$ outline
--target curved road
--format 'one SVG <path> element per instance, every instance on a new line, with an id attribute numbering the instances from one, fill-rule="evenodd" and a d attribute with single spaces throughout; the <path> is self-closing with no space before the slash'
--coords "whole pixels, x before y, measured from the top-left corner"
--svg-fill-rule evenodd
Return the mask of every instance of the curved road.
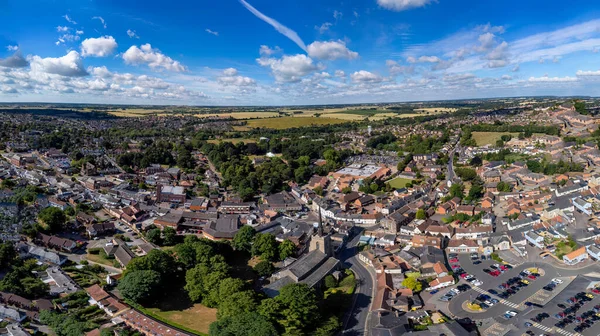
<path id="1" fill-rule="evenodd" d="M 373 293 L 376 285 L 375 274 L 372 270 L 366 268 L 358 258 L 358 252 L 357 247 L 360 237 L 359 233 L 353 238 L 347 242 L 345 247 L 339 255 L 340 261 L 350 268 L 355 274 L 359 283 L 354 294 L 352 307 L 348 313 L 344 316 L 343 325 L 343 335 L 368 335 L 368 323 L 370 315 L 370 310 Z"/>

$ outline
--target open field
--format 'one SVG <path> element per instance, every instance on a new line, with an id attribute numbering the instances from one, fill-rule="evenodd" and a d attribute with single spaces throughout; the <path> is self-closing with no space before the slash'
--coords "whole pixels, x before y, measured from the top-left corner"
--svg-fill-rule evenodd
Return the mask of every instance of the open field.
<path id="1" fill-rule="evenodd" d="M 387 182 L 390 186 L 396 189 L 403 188 L 405 187 L 407 183 L 412 182 L 412 180 L 410 179 L 403 178 L 397 177 L 399 178 L 395 178 Z"/>
<path id="2" fill-rule="evenodd" d="M 372 116 L 368 117 L 368 120 L 374 121 L 381 120 L 389 118 L 399 117 L 400 115 L 390 112 L 386 112 L 384 113 L 379 113 Z"/>
<path id="3" fill-rule="evenodd" d="M 184 310 L 177 310 L 163 311 L 158 308 L 146 308 L 146 310 L 164 320 L 172 322 L 176 325 L 182 326 L 189 329 L 197 331 L 204 334 L 208 334 L 210 324 L 217 320 L 216 313 L 217 315 L 217 309 L 209 308 L 199 304 L 196 304 Z"/>
<path id="4" fill-rule="evenodd" d="M 229 118 L 230 117 L 236 119 L 242 119 L 265 118 L 270 118 L 279 116 L 279 112 L 239 112 L 235 113 L 219 113 L 203 114 L 199 114 L 193 115 L 200 118 L 215 117 Z"/>
<path id="5" fill-rule="evenodd" d="M 333 113 L 329 114 L 325 114 L 320 117 L 339 119 L 343 120 L 358 121 L 356 120 L 361 121 L 367 118 L 363 115 L 347 113 Z"/>
<path id="6" fill-rule="evenodd" d="M 372 116 L 381 113 L 386 113 L 389 111 L 383 110 L 361 109 L 358 109 L 356 110 L 347 110 L 342 112 L 338 112 L 335 114 L 351 114 L 363 116 Z"/>
<path id="7" fill-rule="evenodd" d="M 497 140 L 500 140 L 502 135 L 506 135 L 509 134 L 513 136 L 511 137 L 517 137 L 519 133 L 501 132 L 472 132 L 472 137 L 476 142 L 478 146 L 491 145 L 495 145 Z"/>
<path id="8" fill-rule="evenodd" d="M 257 141 L 253 139 L 237 138 L 226 138 L 224 139 L 215 139 L 207 140 L 208 143 L 219 144 L 217 143 L 224 142 L 230 142 L 234 144 L 242 142 L 246 143 L 256 143 Z"/>
<path id="9" fill-rule="evenodd" d="M 283 129 L 299 127 L 335 124 L 338 124 L 348 122 L 344 120 L 324 117 L 312 118 L 283 117 L 281 118 L 273 118 L 263 119 L 249 120 L 247 126 L 249 128 L 260 128 Z M 241 128 L 238 130 L 242 130 Z"/>

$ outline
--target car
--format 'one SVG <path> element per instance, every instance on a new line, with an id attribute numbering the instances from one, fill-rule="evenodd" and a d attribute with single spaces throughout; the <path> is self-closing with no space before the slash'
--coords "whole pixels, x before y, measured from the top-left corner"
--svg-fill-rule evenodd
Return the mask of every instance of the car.
<path id="1" fill-rule="evenodd" d="M 478 305 L 483 309 L 487 309 L 491 307 L 490 306 L 483 302 Z"/>
<path id="2" fill-rule="evenodd" d="M 584 295 L 586 296 L 586 297 L 590 299 L 593 299 L 595 297 L 591 294 L 588 293 Z"/>
<path id="3" fill-rule="evenodd" d="M 490 298 L 489 301 L 494 304 L 500 303 L 498 302 L 500 301 L 494 298 Z"/>
<path id="4" fill-rule="evenodd" d="M 524 280 L 520 280 L 520 282 L 526 285 L 528 285 L 530 282 L 528 280 L 522 279 Z"/>
<path id="5" fill-rule="evenodd" d="M 529 322 L 525 322 L 524 325 L 527 327 L 532 327 L 533 325 L 533 324 Z"/>
<path id="6" fill-rule="evenodd" d="M 493 289 L 489 289 L 488 292 L 493 295 L 498 295 L 498 292 L 497 291 Z"/>
<path id="7" fill-rule="evenodd" d="M 468 285 L 466 284 L 462 284 L 458 286 L 457 285 L 457 289 L 462 292 L 466 291 L 472 288 Z"/>
<path id="8" fill-rule="evenodd" d="M 518 312 L 511 310 L 507 311 L 504 313 L 507 314 L 511 316 L 512 317 L 516 316 L 518 313 Z"/>
<path id="9" fill-rule="evenodd" d="M 591 291 L 596 294 L 600 294 L 600 289 L 596 288 L 592 289 Z"/>
<path id="10" fill-rule="evenodd" d="M 509 268 L 505 265 L 501 265 L 500 268 L 500 269 L 504 271 L 508 269 Z"/>
<path id="11" fill-rule="evenodd" d="M 536 280 L 537 279 L 536 276 L 532 275 L 528 275 L 527 278 L 532 280 Z"/>
<path id="12" fill-rule="evenodd" d="M 448 262 L 453 263 L 457 263 L 459 262 L 458 258 L 452 258 L 448 260 L 450 261 Z"/>
<path id="13" fill-rule="evenodd" d="M 480 281 L 476 279 L 472 282 L 473 285 L 479 287 L 477 286 L 481 286 L 483 283 Z"/>
<path id="14" fill-rule="evenodd" d="M 554 287 L 548 286 L 544 286 L 543 289 L 547 291 L 551 291 L 550 292 L 554 290 Z"/>
<path id="15" fill-rule="evenodd" d="M 460 265 L 456 264 L 451 265 L 451 268 L 454 269 L 459 269 L 460 267 Z"/>
<path id="16" fill-rule="evenodd" d="M 485 268 L 484 267 L 483 272 L 488 273 L 492 272 L 491 271 L 490 269 Z"/>
<path id="17" fill-rule="evenodd" d="M 490 265 L 490 268 L 497 270 L 498 268 L 498 267 L 494 265 Z"/>
<path id="18" fill-rule="evenodd" d="M 429 292 L 432 296 L 433 295 L 439 292 L 440 291 L 436 289 Z"/>
<path id="19" fill-rule="evenodd" d="M 481 255 L 481 260 L 486 260 L 486 256 L 485 255 Z"/>
<path id="20" fill-rule="evenodd" d="M 477 260 L 473 262 L 474 265 L 478 265 L 482 263 L 480 260 Z"/>
<path id="21" fill-rule="evenodd" d="M 558 306 L 558 307 L 563 309 L 567 308 L 565 307 L 567 306 L 561 303 L 556 305 Z M 600 310 L 600 305 L 598 305 L 598 306 Z"/>
<path id="22" fill-rule="evenodd" d="M 460 274 L 460 277 L 464 279 L 465 278 L 469 275 L 466 273 L 462 273 L 464 274 Z"/>
<path id="23" fill-rule="evenodd" d="M 557 278 L 553 278 L 551 281 L 554 283 L 558 284 L 562 284 L 563 282 L 562 280 Z"/>

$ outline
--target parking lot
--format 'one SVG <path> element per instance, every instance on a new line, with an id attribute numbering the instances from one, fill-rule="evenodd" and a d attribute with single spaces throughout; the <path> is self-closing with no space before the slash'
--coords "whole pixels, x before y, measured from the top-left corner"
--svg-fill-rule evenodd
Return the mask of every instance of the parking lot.
<path id="1" fill-rule="evenodd" d="M 577 293 L 584 292 L 593 296 L 591 300 L 587 301 L 577 300 L 582 301 L 579 308 L 575 311 L 564 316 L 573 316 L 573 322 L 569 323 L 561 327 L 566 331 L 572 333 L 577 333 L 586 336 L 593 336 L 600 335 L 600 316 L 594 317 L 592 315 L 582 320 L 588 320 L 591 326 L 583 331 L 574 329 L 581 324 L 577 319 L 586 313 L 591 314 L 595 306 L 600 306 L 600 295 L 594 293 L 585 289 L 592 283 L 598 282 L 599 279 L 579 275 L 573 281 L 544 306 L 543 310 L 549 314 L 550 318 L 541 322 L 545 327 L 552 328 L 560 321 L 564 320 L 564 318 L 558 318 L 554 315 L 561 313 L 564 314 L 565 310 L 577 305 L 566 301 L 572 298 L 576 298 Z"/>

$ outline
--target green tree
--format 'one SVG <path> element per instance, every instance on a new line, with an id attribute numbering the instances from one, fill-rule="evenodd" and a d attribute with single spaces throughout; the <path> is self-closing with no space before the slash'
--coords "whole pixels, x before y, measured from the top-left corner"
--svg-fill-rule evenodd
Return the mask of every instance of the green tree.
<path id="1" fill-rule="evenodd" d="M 170 278 L 177 275 L 177 271 L 178 265 L 173 256 L 169 252 L 159 249 L 154 249 L 144 256 L 132 259 L 128 265 L 126 273 L 138 270 L 152 270 L 158 272 L 161 276 L 165 274 L 165 279 Z"/>
<path id="2" fill-rule="evenodd" d="M 424 210 L 422 209 L 418 209 L 415 216 L 416 219 L 426 219 L 426 214 Z"/>
<path id="3" fill-rule="evenodd" d="M 464 198 L 464 186 L 461 184 L 460 183 L 458 184 L 454 183 L 456 184 L 452 184 L 449 191 L 451 197 L 457 197 L 461 199 Z"/>
<path id="4" fill-rule="evenodd" d="M 270 276 L 275 270 L 275 268 L 271 262 L 266 260 L 262 260 L 254 266 L 253 270 L 260 276 Z"/>
<path id="5" fill-rule="evenodd" d="M 66 216 L 62 210 L 58 208 L 54 207 L 48 207 L 41 210 L 38 215 L 38 219 L 42 221 L 48 228 L 49 231 L 54 233 L 62 231 L 64 227 L 66 220 Z"/>
<path id="6" fill-rule="evenodd" d="M 296 245 L 291 241 L 287 239 L 286 238 L 279 246 L 279 259 L 281 260 L 285 260 L 286 258 L 294 256 L 296 251 Z"/>
<path id="7" fill-rule="evenodd" d="M 165 227 L 162 232 L 163 238 L 163 244 L 167 246 L 172 246 L 176 244 L 177 242 L 176 230 L 174 228 L 170 227 Z"/>
<path id="8" fill-rule="evenodd" d="M 474 156 L 470 161 L 469 165 L 470 164 L 472 166 L 478 167 L 482 165 L 482 161 L 481 157 L 477 156 Z"/>
<path id="9" fill-rule="evenodd" d="M 422 283 L 416 279 L 411 277 L 407 278 L 405 278 L 402 282 L 402 286 L 403 286 L 410 289 L 414 292 L 420 292 L 422 289 Z"/>
<path id="10" fill-rule="evenodd" d="M 255 312 L 249 312 L 223 318 L 216 321 L 211 324 L 209 330 L 209 336 L 277 336 L 278 333 L 273 324 L 264 317 Z"/>
<path id="11" fill-rule="evenodd" d="M 225 278 L 220 282 L 218 290 L 219 302 L 222 302 L 230 296 L 238 292 L 243 291 L 246 287 L 246 283 L 242 280 L 238 278 Z"/>
<path id="12" fill-rule="evenodd" d="M 238 315 L 255 311 L 257 307 L 257 305 L 254 292 L 250 290 L 238 292 L 231 295 L 224 299 L 219 305 L 217 316 L 219 319 Z"/>
<path id="13" fill-rule="evenodd" d="M 241 228 L 238 231 L 235 235 L 233 241 L 233 247 L 237 250 L 241 251 L 250 252 L 252 247 L 253 240 L 256 233 L 255 229 L 250 226 L 246 225 Z"/>
<path id="14" fill-rule="evenodd" d="M 11 241 L 7 241 L 0 244 L 0 269 L 6 269 L 10 266 L 14 265 L 18 260 L 18 255 L 14 245 Z"/>
<path id="15" fill-rule="evenodd" d="M 590 113 L 587 110 L 585 102 L 583 101 L 578 100 L 573 104 L 575 108 L 576 111 L 581 114 L 586 115 Z"/>
<path id="16" fill-rule="evenodd" d="M 259 256 L 264 260 L 273 261 L 279 256 L 277 242 L 274 235 L 267 233 L 258 233 L 254 238 L 252 249 L 252 255 Z"/>
<path id="17" fill-rule="evenodd" d="M 158 293 L 160 293 L 161 283 L 161 274 L 152 270 L 140 270 L 126 273 L 119 283 L 118 288 L 121 295 L 126 298 L 140 304 L 146 304 L 151 302 L 156 298 Z"/>
<path id="18" fill-rule="evenodd" d="M 281 316 L 282 320 L 280 322 L 286 331 L 309 329 L 318 319 L 319 315 L 318 300 L 315 291 L 306 284 L 298 283 L 292 283 L 281 288 L 280 293 L 276 298 L 281 304 L 282 308 Z"/>
<path id="19" fill-rule="evenodd" d="M 338 283 L 334 276 L 330 274 L 326 276 L 324 280 L 325 286 L 327 288 L 334 288 L 338 286 Z"/>
<path id="20" fill-rule="evenodd" d="M 332 316 L 320 324 L 318 328 L 314 331 L 313 335 L 316 336 L 331 336 L 336 335 L 338 331 L 341 327 L 342 326 L 339 320 L 336 316 Z"/>
<path id="21" fill-rule="evenodd" d="M 159 228 L 155 228 L 148 231 L 147 231 L 145 236 L 147 240 L 151 243 L 161 246 L 163 242 L 161 235 L 161 231 Z"/>
<path id="22" fill-rule="evenodd" d="M 323 196 L 324 194 L 324 189 L 320 186 L 318 186 L 313 189 L 313 191 L 319 196 Z"/>

